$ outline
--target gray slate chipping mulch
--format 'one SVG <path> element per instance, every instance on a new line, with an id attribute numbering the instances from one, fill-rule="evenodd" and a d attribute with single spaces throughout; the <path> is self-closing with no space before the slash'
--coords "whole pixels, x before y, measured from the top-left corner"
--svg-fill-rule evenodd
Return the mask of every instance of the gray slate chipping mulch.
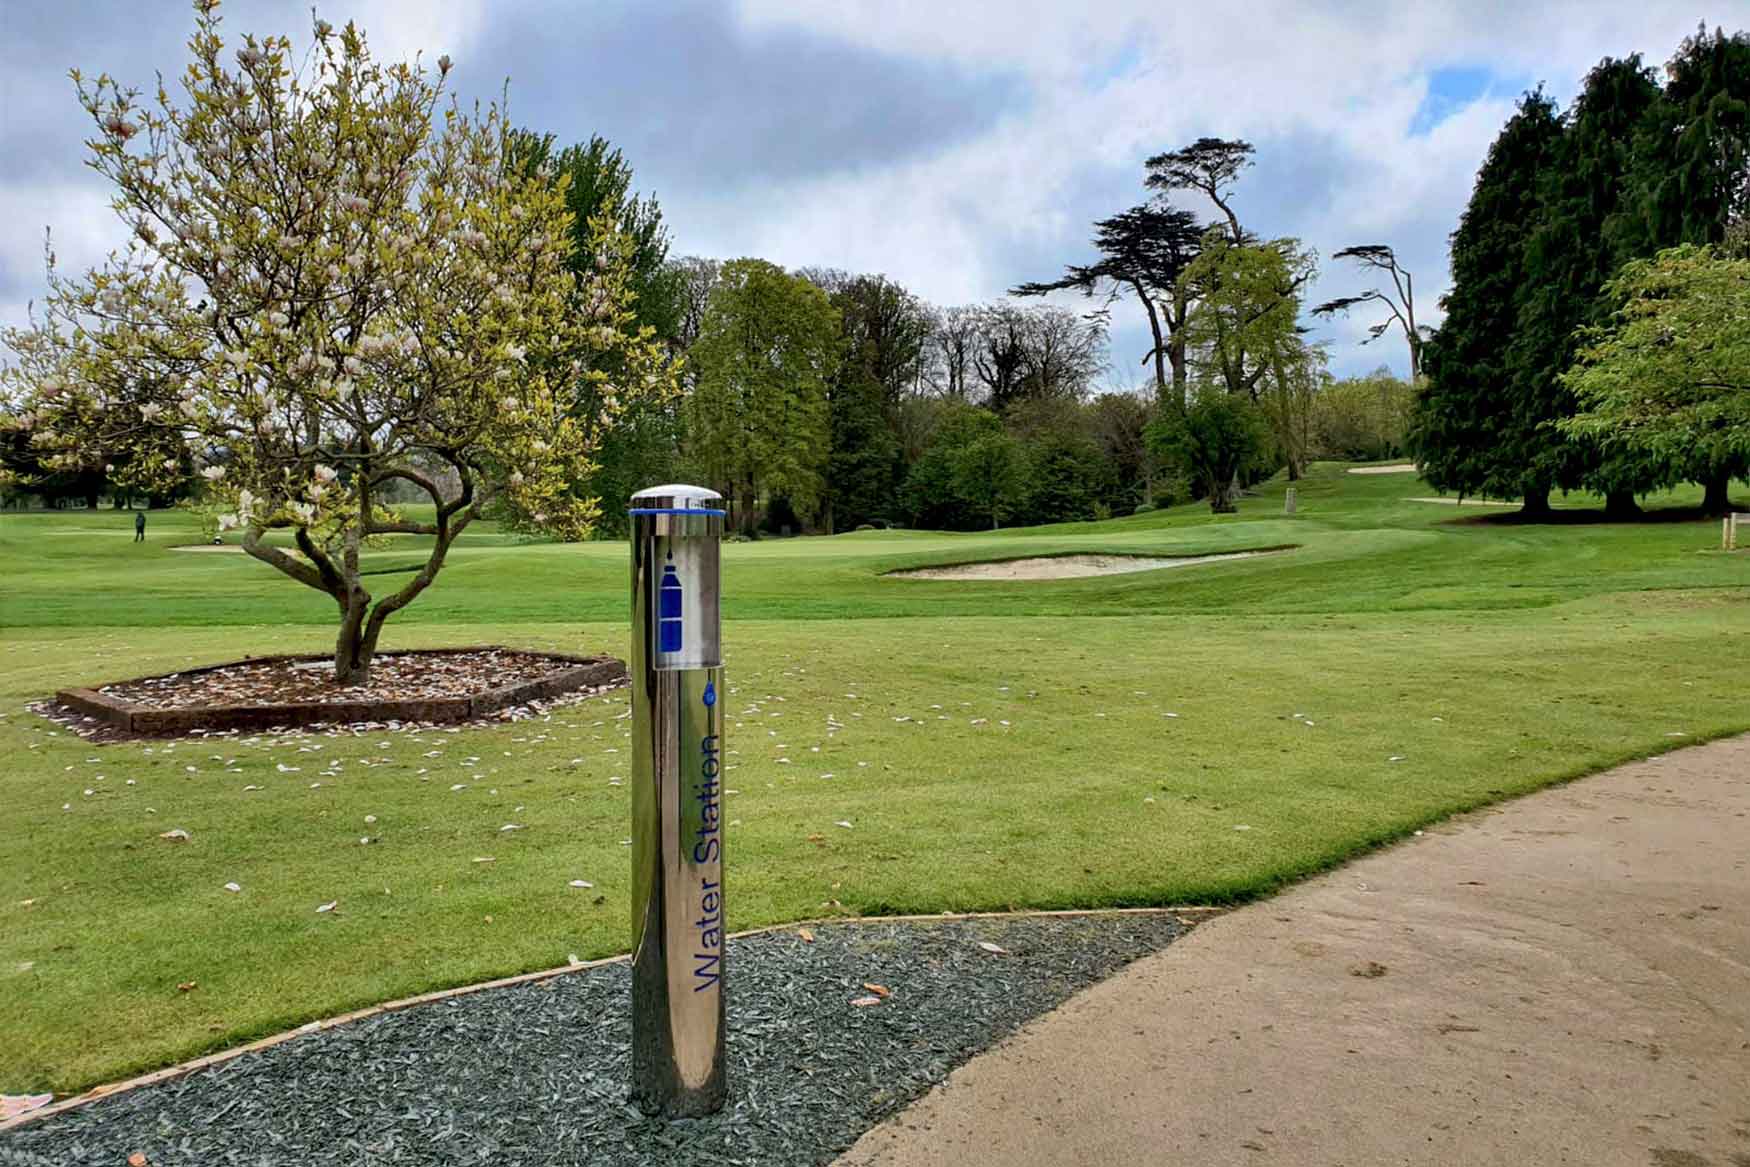
<path id="1" fill-rule="evenodd" d="M 227 1165 L 646 1164 L 811 1164 L 828 1162 L 866 1130 L 942 1080 L 950 1070 L 1079 990 L 1181 936 L 1185 925 L 1165 914 L 815 924 L 811 945 L 790 929 L 731 941 L 727 955 L 731 1101 L 716 1117 L 670 1123 L 646 1119 L 627 1103 L 630 974 L 625 962 L 422 1005 L 317 1032 L 166 1083 L 107 1098 L 0 1135 L 0 1163 L 119 1164 L 139 1150 L 154 1167 Z M 891 988 L 893 996 L 878 1007 L 852 1007 L 867 981 Z M 980 940 L 1001 946 L 1007 954 L 985 952 Z"/>

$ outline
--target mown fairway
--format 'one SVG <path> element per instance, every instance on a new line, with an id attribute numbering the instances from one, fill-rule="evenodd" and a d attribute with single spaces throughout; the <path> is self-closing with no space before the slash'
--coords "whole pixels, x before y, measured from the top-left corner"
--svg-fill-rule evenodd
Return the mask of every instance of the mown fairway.
<path id="1" fill-rule="evenodd" d="M 1718 553 L 1718 523 L 1695 519 L 1531 527 L 1481 519 L 1490 512 L 1406 501 L 1432 492 L 1409 475 L 1352 476 L 1321 466 L 1285 519 L 1279 482 L 1221 521 L 1194 507 L 1093 524 L 979 535 L 885 532 L 725 547 L 726 637 L 731 678 L 730 913 L 734 928 L 829 914 L 1212 901 L 1249 896 L 1460 809 L 1682 743 L 1750 728 L 1741 670 L 1750 613 L 1750 557 Z M 0 611 L 6 662 L 0 681 L 0 1090 L 70 1090 L 372 1002 L 618 951 L 628 936 L 627 752 L 623 699 L 598 699 L 494 730 L 90 746 L 23 708 L 49 691 L 259 652 L 328 647 L 332 606 L 240 555 L 168 551 L 199 536 L 191 519 L 154 513 L 147 546 L 133 546 L 130 514 L 0 515 Z M 464 541 L 435 588 L 388 628 L 385 646 L 500 643 L 625 654 L 625 546 L 525 544 L 487 530 Z M 1200 552 L 1298 544 L 1287 556 L 1076 581 L 956 583 L 880 579 L 891 568 L 1068 551 Z M 375 552 L 384 569 L 412 562 L 414 547 Z M 194 837 L 178 846 L 156 836 L 176 826 Z"/>

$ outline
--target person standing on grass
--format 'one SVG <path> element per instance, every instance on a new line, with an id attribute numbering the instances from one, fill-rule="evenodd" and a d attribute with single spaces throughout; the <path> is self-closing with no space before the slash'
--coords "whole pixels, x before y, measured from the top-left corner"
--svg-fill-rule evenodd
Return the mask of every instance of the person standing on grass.
<path id="1" fill-rule="evenodd" d="M 144 510 L 135 511 L 135 543 L 146 541 L 145 540 L 146 516 Z"/>

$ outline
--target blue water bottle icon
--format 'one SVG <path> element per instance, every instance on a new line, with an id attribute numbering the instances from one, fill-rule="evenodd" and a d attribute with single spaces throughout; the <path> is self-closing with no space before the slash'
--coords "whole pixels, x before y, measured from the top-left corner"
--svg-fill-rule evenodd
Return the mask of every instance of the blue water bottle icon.
<path id="1" fill-rule="evenodd" d="M 662 653 L 680 653 L 683 643 L 683 590 L 671 557 L 670 561 L 665 563 L 659 589 L 658 649 Z"/>

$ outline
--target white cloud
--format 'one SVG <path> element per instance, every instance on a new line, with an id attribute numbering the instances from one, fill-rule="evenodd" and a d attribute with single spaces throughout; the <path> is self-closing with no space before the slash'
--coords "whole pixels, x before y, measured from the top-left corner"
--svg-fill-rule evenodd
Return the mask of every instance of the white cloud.
<path id="1" fill-rule="evenodd" d="M 1469 193 L 1476 166 L 1511 108 L 1520 80 L 1545 81 L 1564 100 L 1599 57 L 1641 49 L 1659 62 L 1693 26 L 1689 9 L 1631 0 L 1487 0 L 1382 6 L 1278 0 L 1223 11 L 1132 0 L 1085 5 L 1007 0 L 728 0 L 745 40 L 821 39 L 887 57 L 925 61 L 970 79 L 1009 78 L 1020 95 L 1005 113 L 939 139 L 949 144 L 859 156 L 854 145 L 812 168 L 768 166 L 755 139 L 737 181 L 684 181 L 685 168 L 666 157 L 660 196 L 679 251 L 886 272 L 938 303 L 982 299 L 1085 258 L 1090 221 L 1143 199 L 1142 159 L 1206 134 L 1251 139 L 1261 163 L 1239 186 L 1240 214 L 1261 233 L 1294 235 L 1324 253 L 1357 242 L 1390 242 L 1418 275 L 1419 313 L 1431 323 L 1445 276 L 1445 242 Z M 511 15 L 480 0 L 317 0 L 319 15 L 337 24 L 356 18 L 383 58 L 449 53 L 464 91 L 496 97 L 500 73 L 569 76 L 545 57 L 565 48 L 527 37 L 496 51 L 489 22 Z M 40 231 L 52 222 L 65 266 L 89 264 L 121 239 L 94 175 L 21 175 L 0 180 L 0 297 L 21 299 L 40 284 Z M 1428 133 L 1410 132 L 1436 69 L 1482 67 L 1502 79 L 1501 89 L 1457 106 Z M 238 0 L 226 28 L 304 31 L 309 9 L 297 0 Z M 1335 340 L 1339 369 L 1404 360 L 1399 342 L 1355 349 L 1369 316 L 1320 327 Z M 1139 314 L 1120 303 L 1114 364 L 1128 371 L 1142 329 Z M 513 92 L 521 103 L 591 107 L 590 76 L 579 76 L 576 94 Z M 1366 287 L 1361 273 L 1330 265 L 1312 296 L 1327 298 Z M 37 104 L 18 101 L 9 110 L 0 135 L 39 130 Z M 520 0 L 529 21 L 582 19 L 567 7 Z M 140 80 L 156 65 L 174 73 L 174 58 L 115 62 L 116 75 Z M 644 118 L 686 120 L 692 111 L 648 104 Z M 0 65 L 16 77 L 32 66 L 0 51 Z M 964 110 L 943 108 L 943 125 L 965 126 Z M 750 76 L 745 92 L 751 105 L 768 79 Z M 747 47 L 731 38 L 720 47 L 730 58 Z M 662 72 L 652 69 L 651 92 L 665 93 Z M 0 306 L 0 318 L 17 321 L 17 304 Z"/>
<path id="2" fill-rule="evenodd" d="M 1467 198 L 1476 168 L 1518 95 L 1493 92 L 1462 106 L 1424 135 L 1410 133 L 1434 68 L 1483 64 L 1502 77 L 1544 79 L 1564 98 L 1598 58 L 1642 49 L 1658 60 L 1689 30 L 1691 17 L 1670 7 L 1631 3 L 1336 5 L 1276 2 L 1225 13 L 1146 2 L 1079 5 L 903 0 L 845 0 L 829 5 L 767 0 L 741 0 L 741 18 L 754 28 L 798 27 L 882 52 L 933 57 L 967 68 L 1018 71 L 1030 79 L 1034 102 L 983 135 L 933 155 L 876 171 L 829 174 L 785 191 L 713 206 L 704 235 L 732 251 L 756 248 L 776 259 L 883 270 L 934 300 L 953 301 L 997 295 L 1012 282 L 1053 272 L 1007 270 L 1012 255 L 1037 253 L 1042 240 L 1057 243 L 1061 264 L 1084 258 L 1089 219 L 1141 200 L 1142 159 L 1205 134 L 1253 140 L 1263 165 L 1239 184 L 1241 216 L 1261 233 L 1295 235 L 1325 253 L 1356 242 L 1390 242 L 1418 275 L 1418 313 L 1432 324 L 1446 279 L 1445 240 Z M 1401 341 L 1356 350 L 1370 316 L 1330 324 L 1340 369 L 1405 363 Z M 1332 297 L 1368 286 L 1359 272 L 1330 266 L 1312 296 Z M 1119 306 L 1116 328 L 1140 341 L 1140 313 Z M 1088 188 L 1110 191 L 1110 202 L 1092 206 Z M 1277 178 L 1275 190 L 1260 187 L 1264 166 Z M 1297 162 L 1310 176 L 1304 188 L 1292 180 Z M 1115 351 L 1114 364 L 1128 366 L 1129 354 Z"/>
<path id="3" fill-rule="evenodd" d="M 33 185 L 0 185 L 0 281 L 14 291 L 20 288 L 42 289 L 45 270 L 44 228 L 51 228 L 58 269 L 64 273 L 78 272 L 99 262 L 109 250 L 125 242 L 126 232 L 120 228 L 103 188 L 95 183 L 51 182 Z M 26 324 L 29 295 L 0 304 L 0 327 Z"/>

